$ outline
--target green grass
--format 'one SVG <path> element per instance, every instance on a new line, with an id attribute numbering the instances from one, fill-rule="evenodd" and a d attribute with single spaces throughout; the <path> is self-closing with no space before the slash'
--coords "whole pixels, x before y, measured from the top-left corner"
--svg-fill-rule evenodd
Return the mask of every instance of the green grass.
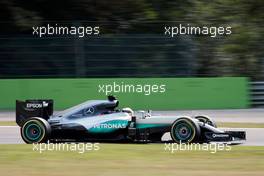
<path id="1" fill-rule="evenodd" d="M 0 121 L 0 126 L 13 126 L 17 125 L 16 122 L 12 121 Z"/>
<path id="2" fill-rule="evenodd" d="M 32 145 L 0 145 L 0 171 L 1 175 L 19 175 L 24 176 L 39 175 L 37 176 L 46 175 L 52 176 L 54 175 L 69 176 L 84 175 L 106 175 L 121 176 L 150 175 L 154 176 L 159 175 L 181 175 L 183 174 L 200 176 L 215 175 L 213 176 L 246 175 L 263 175 L 264 169 L 264 147 L 233 146 L 231 151 L 219 151 L 214 154 L 207 151 L 176 151 L 174 154 L 164 150 L 164 144 L 100 144 L 100 150 L 87 152 L 83 154 L 72 151 L 47 151 L 40 153 L 32 150 Z"/>
<path id="3" fill-rule="evenodd" d="M 218 127 L 223 127 L 238 128 L 264 128 L 264 123 L 244 123 L 228 122 L 217 122 Z M 18 125 L 13 121 L 0 121 L 0 126 L 13 126 Z"/>

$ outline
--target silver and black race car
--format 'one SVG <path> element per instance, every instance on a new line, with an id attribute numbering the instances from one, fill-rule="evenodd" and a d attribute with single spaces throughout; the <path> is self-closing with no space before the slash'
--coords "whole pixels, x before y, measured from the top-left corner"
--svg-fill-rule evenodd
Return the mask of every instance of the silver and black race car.
<path id="1" fill-rule="evenodd" d="M 181 143 L 198 143 L 221 142 L 229 142 L 245 140 L 246 136 L 245 131 L 225 131 L 218 129 L 214 121 L 207 116 L 197 116 L 193 117 L 183 116 L 173 116 L 151 115 L 151 113 L 142 111 L 135 112 L 130 108 L 117 109 L 119 102 L 114 96 L 109 96 L 107 100 L 90 100 L 78 105 L 57 113 L 53 114 L 53 100 L 36 100 L 16 101 L 16 122 L 21 128 L 21 136 L 26 143 L 41 143 L 49 141 L 52 142 L 67 142 L 71 141 L 82 142 L 90 141 L 115 142 L 162 142 L 162 136 L 169 131 L 172 142 Z"/>

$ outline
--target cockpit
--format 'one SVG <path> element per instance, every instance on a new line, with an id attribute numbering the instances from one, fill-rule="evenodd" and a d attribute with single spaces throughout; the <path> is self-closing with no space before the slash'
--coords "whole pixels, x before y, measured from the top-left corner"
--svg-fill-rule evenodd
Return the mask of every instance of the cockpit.
<path id="1" fill-rule="evenodd" d="M 131 116 L 136 116 L 139 118 L 145 118 L 151 115 L 150 114 L 149 112 L 141 111 L 135 112 L 130 108 L 128 107 L 120 109 L 122 110 L 117 109 L 119 102 L 116 98 L 112 96 L 108 96 L 108 100 L 91 100 L 70 108 L 53 115 L 53 117 L 64 117 L 72 119 L 73 118 L 90 117 L 109 114 L 120 112 L 124 112 L 127 113 Z"/>

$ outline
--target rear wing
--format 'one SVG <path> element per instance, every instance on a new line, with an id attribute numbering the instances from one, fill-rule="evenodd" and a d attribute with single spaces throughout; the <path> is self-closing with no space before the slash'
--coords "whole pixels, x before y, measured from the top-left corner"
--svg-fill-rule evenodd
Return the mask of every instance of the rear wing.
<path id="1" fill-rule="evenodd" d="M 53 100 L 49 99 L 41 100 L 43 99 L 38 99 L 36 100 L 28 100 L 24 101 L 16 100 L 16 123 L 20 126 L 22 126 L 26 119 L 33 117 L 38 117 L 42 118 L 46 120 L 53 114 Z"/>

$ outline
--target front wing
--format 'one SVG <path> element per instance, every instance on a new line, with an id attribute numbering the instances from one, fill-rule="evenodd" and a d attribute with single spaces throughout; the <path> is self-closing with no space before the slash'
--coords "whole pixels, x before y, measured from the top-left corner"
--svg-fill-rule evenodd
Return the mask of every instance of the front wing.
<path id="1" fill-rule="evenodd" d="M 231 142 L 242 141 L 246 140 L 246 132 L 244 131 L 224 131 L 223 133 L 207 132 L 204 133 L 205 140 L 208 142 Z"/>

